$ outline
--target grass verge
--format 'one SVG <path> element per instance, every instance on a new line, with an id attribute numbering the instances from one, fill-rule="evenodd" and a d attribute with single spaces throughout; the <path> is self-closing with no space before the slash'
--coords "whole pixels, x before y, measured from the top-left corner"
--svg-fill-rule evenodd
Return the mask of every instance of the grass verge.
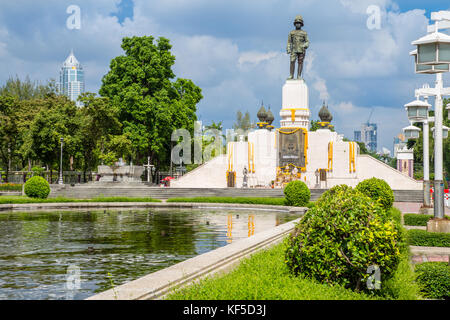
<path id="1" fill-rule="evenodd" d="M 447 263 L 443 262 L 427 262 L 420 264 L 416 265 L 415 270 L 417 276 L 417 280 L 421 289 L 422 294 L 427 298 L 436 299 L 450 299 L 450 267 Z"/>
<path id="2" fill-rule="evenodd" d="M 417 299 L 419 290 L 414 281 L 414 272 L 409 265 L 407 255 L 404 256 L 396 272 L 392 278 L 382 284 L 382 289 L 377 296 L 365 293 L 353 291 L 340 286 L 331 286 L 303 277 L 295 277 L 291 275 L 284 261 L 285 243 L 283 243 L 257 253 L 241 262 L 234 270 L 227 274 L 219 274 L 202 280 L 187 287 L 176 290 L 165 298 L 171 300 L 298 300 L 361 300 L 384 299 Z"/>
<path id="3" fill-rule="evenodd" d="M 5 184 L 0 184 L 0 191 L 22 191 L 22 184 L 4 183 Z"/>
<path id="4" fill-rule="evenodd" d="M 181 202 L 204 203 L 226 203 L 247 204 L 275 205 L 282 206 L 286 205 L 284 198 L 257 197 L 194 197 L 192 198 L 171 198 L 166 201 L 169 202 Z M 310 208 L 313 206 L 313 203 L 310 203 L 306 206 Z"/>
<path id="5" fill-rule="evenodd" d="M 427 226 L 427 222 L 434 217 L 433 215 L 417 214 L 404 214 L 404 225 L 411 226 Z M 446 219 L 450 219 L 450 217 L 449 216 L 445 216 Z"/>
<path id="6" fill-rule="evenodd" d="M 415 229 L 407 231 L 407 240 L 409 245 L 417 246 L 438 247 L 450 247 L 450 234 L 446 233 L 436 233 L 428 232 L 424 230 L 413 230 Z"/>
<path id="7" fill-rule="evenodd" d="M 0 199 L 0 204 L 15 204 L 38 203 L 63 203 L 86 202 L 162 202 L 158 199 L 148 198 L 140 198 L 118 197 L 99 197 L 91 199 L 80 199 L 66 198 L 62 197 L 42 199 L 25 197 L 26 196 L 2 196 Z"/>

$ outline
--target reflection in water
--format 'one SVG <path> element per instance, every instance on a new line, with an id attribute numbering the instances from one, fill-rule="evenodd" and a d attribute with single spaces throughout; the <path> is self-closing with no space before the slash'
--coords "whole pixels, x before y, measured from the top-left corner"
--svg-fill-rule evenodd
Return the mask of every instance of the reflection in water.
<path id="1" fill-rule="evenodd" d="M 111 282 L 118 285 L 230 243 L 234 240 L 245 238 L 277 225 L 297 218 L 299 216 L 285 213 L 243 210 L 215 210 L 151 209 L 121 211 L 103 210 L 91 211 L 0 213 L 0 299 L 83 299 L 95 293 L 111 288 Z M 81 272 L 76 277 L 74 272 L 78 267 Z"/>

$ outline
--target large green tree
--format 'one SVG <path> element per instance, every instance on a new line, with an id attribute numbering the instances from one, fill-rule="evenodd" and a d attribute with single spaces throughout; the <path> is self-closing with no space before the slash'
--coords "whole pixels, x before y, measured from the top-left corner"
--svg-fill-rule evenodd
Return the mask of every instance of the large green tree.
<path id="1" fill-rule="evenodd" d="M 53 94 L 47 97 L 44 101 L 43 105 L 34 118 L 30 126 L 30 130 L 27 137 L 34 159 L 40 161 L 52 171 L 54 167 L 58 167 L 58 161 L 60 153 L 60 138 L 64 138 L 64 163 L 69 163 L 69 158 L 78 152 L 80 144 L 79 136 L 77 133 L 80 127 L 80 119 L 77 115 L 77 108 L 74 102 L 70 101 L 66 96 L 58 96 Z"/>
<path id="2" fill-rule="evenodd" d="M 96 97 L 94 93 L 85 93 L 78 99 L 84 104 L 78 110 L 77 118 L 79 123 L 78 138 L 79 144 L 78 155 L 81 159 L 81 164 L 84 176 L 88 170 L 92 171 L 98 163 L 99 157 L 108 152 L 108 143 L 113 140 L 115 135 L 121 135 L 121 125 L 118 119 L 118 110 L 109 104 L 109 99 L 104 97 Z M 117 160 L 112 158 L 112 161 Z"/>
<path id="3" fill-rule="evenodd" d="M 202 97 L 200 88 L 194 84 L 191 80 L 178 78 L 174 82 L 175 74 L 171 70 L 176 58 L 170 53 L 171 46 L 168 39 L 162 37 L 156 40 L 151 36 L 127 37 L 122 40 L 122 48 L 126 54 L 113 59 L 110 64 L 110 71 L 102 78 L 102 86 L 99 93 L 103 96 L 108 97 L 113 107 L 119 111 L 119 120 L 123 126 L 123 132 L 129 135 L 135 156 L 134 163 L 145 163 L 149 155 L 157 169 L 169 165 L 171 145 L 171 135 L 174 129 L 187 128 L 192 134 L 194 122 L 196 118 L 196 106 Z"/>

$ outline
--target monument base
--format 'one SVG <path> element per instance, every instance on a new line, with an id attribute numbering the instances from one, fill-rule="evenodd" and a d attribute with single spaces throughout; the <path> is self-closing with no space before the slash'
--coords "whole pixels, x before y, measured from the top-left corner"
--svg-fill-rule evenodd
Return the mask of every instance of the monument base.
<path id="1" fill-rule="evenodd" d="M 99 182 L 122 182 L 126 183 L 133 182 L 142 182 L 141 177 L 144 171 L 144 166 L 111 166 L 99 165 L 98 168 L 98 173 L 101 177 L 100 176 Z"/>
<path id="2" fill-rule="evenodd" d="M 446 219 L 437 219 L 433 218 L 428 221 L 427 226 L 427 232 L 440 233 L 450 233 L 450 220 Z"/>

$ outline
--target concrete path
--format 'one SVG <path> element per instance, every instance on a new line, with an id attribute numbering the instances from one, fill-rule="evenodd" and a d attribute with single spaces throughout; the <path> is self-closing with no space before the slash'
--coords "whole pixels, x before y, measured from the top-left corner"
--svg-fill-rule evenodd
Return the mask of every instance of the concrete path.
<path id="1" fill-rule="evenodd" d="M 394 205 L 394 207 L 398 209 L 404 213 L 404 214 L 409 213 L 419 213 L 420 208 L 422 205 L 422 203 L 404 202 L 395 202 Z M 450 215 L 450 208 L 448 207 L 445 208 L 445 213 L 446 215 Z"/>

